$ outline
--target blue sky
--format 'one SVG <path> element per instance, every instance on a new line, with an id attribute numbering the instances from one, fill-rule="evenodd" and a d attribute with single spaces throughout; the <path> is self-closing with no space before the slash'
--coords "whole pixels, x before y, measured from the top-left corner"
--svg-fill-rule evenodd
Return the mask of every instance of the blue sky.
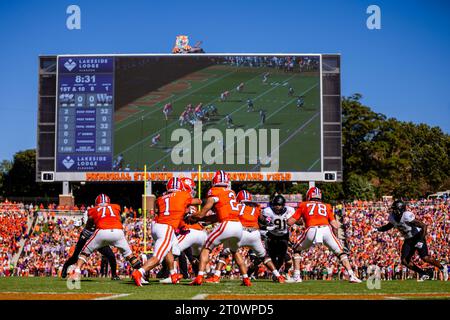
<path id="1" fill-rule="evenodd" d="M 177 34 L 189 34 L 192 43 L 202 39 L 205 52 L 257 52 L 342 53 L 342 95 L 349 95 L 357 92 L 363 94 L 363 102 L 376 111 L 401 120 L 441 127 L 443 131 L 450 133 L 450 65 L 447 60 L 450 56 L 450 20 L 448 14 L 450 7 L 448 1 L 340 1 L 336 0 L 298 1 L 250 1 L 246 0 L 218 1 L 101 1 L 47 1 L 12 1 L 0 0 L 0 7 L 0 117 L 3 121 L 0 127 L 0 159 L 11 159 L 16 151 L 36 147 L 37 91 L 38 54 L 120 53 L 169 53 Z M 67 30 L 66 25 L 66 9 L 71 3 L 81 7 L 81 30 Z M 367 7 L 376 3 L 381 9 L 381 30 L 370 30 L 366 27 Z"/>

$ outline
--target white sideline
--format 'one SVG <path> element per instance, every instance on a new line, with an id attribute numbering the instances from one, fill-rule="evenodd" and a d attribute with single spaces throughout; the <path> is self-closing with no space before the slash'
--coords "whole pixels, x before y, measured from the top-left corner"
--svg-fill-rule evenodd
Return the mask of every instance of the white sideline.
<path id="1" fill-rule="evenodd" d="M 103 297 L 95 298 L 92 300 L 111 300 L 123 297 L 129 296 L 131 294 L 118 294 L 116 295 L 109 296 L 107 297 Z"/>

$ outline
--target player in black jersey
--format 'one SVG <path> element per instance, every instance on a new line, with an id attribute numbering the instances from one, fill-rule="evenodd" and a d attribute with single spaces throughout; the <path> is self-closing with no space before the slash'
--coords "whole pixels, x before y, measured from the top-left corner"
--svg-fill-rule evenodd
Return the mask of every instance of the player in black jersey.
<path id="1" fill-rule="evenodd" d="M 395 200 L 392 205 L 388 223 L 382 226 L 376 228 L 377 231 L 384 232 L 394 228 L 398 229 L 404 239 L 401 251 L 401 261 L 403 265 L 418 273 L 420 277 L 418 281 L 422 281 L 430 279 L 430 277 L 427 273 L 412 262 L 411 260 L 417 250 L 417 252 L 422 260 L 438 268 L 443 274 L 443 280 L 448 281 L 448 271 L 446 265 L 440 263 L 429 254 L 428 247 L 426 242 L 427 228 L 426 224 L 416 219 L 414 214 L 410 211 L 406 211 L 406 204 L 400 200 Z"/>
<path id="2" fill-rule="evenodd" d="M 86 243 L 91 237 L 95 231 L 95 226 L 92 220 L 88 220 L 84 228 L 81 233 L 79 238 L 76 244 L 74 252 L 70 258 L 64 263 L 61 275 L 62 279 L 67 277 L 67 271 L 69 267 L 74 264 L 78 261 L 78 257 Z M 97 250 L 108 260 L 111 270 L 111 280 L 119 280 L 121 279 L 117 276 L 117 265 L 115 256 L 112 250 L 109 246 L 105 246 Z"/>

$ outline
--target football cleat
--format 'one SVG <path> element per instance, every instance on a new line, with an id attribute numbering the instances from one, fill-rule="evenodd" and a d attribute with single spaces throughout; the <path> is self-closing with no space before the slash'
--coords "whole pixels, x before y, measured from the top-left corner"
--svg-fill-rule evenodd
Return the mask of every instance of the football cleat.
<path id="1" fill-rule="evenodd" d="M 181 274 L 175 273 L 170 276 L 171 280 L 172 285 L 173 284 L 175 284 L 179 283 L 180 280 L 183 279 L 183 275 Z"/>
<path id="2" fill-rule="evenodd" d="M 121 280 L 121 278 L 119 276 L 115 275 L 116 276 L 112 276 L 111 279 L 111 280 L 116 281 Z"/>
<path id="3" fill-rule="evenodd" d="M 423 282 L 430 279 L 430 276 L 426 274 L 424 274 L 416 281 L 419 282 Z"/>
<path id="4" fill-rule="evenodd" d="M 142 277 L 143 279 L 142 273 L 138 270 L 134 270 L 131 276 L 137 286 L 142 286 Z"/>
<path id="5" fill-rule="evenodd" d="M 72 270 L 74 271 L 71 271 L 69 275 L 69 279 L 75 281 L 80 281 L 81 277 L 81 272 L 76 270 Z"/>
<path id="6" fill-rule="evenodd" d="M 191 283 L 188 284 L 190 285 L 202 285 L 203 280 L 203 276 L 198 275 Z"/>
<path id="7" fill-rule="evenodd" d="M 301 276 L 296 276 L 294 275 L 293 277 L 286 280 L 286 283 L 302 283 L 302 279 Z"/>
<path id="8" fill-rule="evenodd" d="M 286 278 L 285 280 L 284 276 L 281 275 L 277 277 L 276 280 L 278 283 L 284 283 L 286 282 Z"/>
<path id="9" fill-rule="evenodd" d="M 349 280 L 350 283 L 361 283 L 362 281 L 356 277 L 357 276 L 352 275 Z"/>
<path id="10" fill-rule="evenodd" d="M 253 285 L 252 284 L 249 278 L 247 277 L 248 278 L 243 278 L 242 280 L 242 284 L 240 285 L 245 286 L 249 287 Z"/>
<path id="11" fill-rule="evenodd" d="M 171 277 L 167 277 L 167 278 L 159 280 L 159 283 L 167 284 L 171 284 L 172 282 L 172 281 Z"/>
<path id="12" fill-rule="evenodd" d="M 205 280 L 207 281 L 205 282 L 210 283 L 220 283 L 220 276 L 214 275 L 213 275 Z"/>

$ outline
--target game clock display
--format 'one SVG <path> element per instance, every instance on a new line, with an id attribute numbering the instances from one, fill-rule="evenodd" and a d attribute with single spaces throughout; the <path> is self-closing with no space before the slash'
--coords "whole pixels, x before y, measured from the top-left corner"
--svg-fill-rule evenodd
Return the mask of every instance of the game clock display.
<path id="1" fill-rule="evenodd" d="M 114 106 L 114 57 L 58 57 L 57 127 L 57 170 L 69 172 L 86 171 L 111 170 L 113 153 L 113 139 L 112 134 Z"/>

